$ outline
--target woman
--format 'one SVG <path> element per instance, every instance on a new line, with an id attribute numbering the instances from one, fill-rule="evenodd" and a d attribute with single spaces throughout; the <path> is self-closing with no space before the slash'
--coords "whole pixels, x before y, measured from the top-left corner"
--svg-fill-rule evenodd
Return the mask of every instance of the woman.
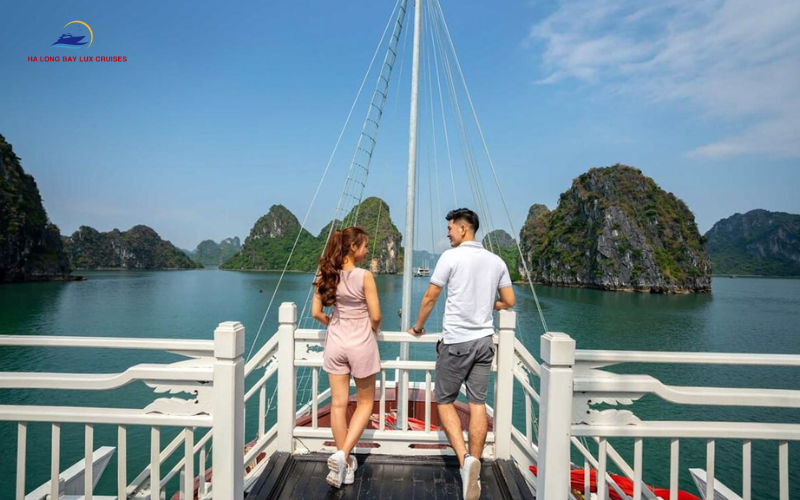
<path id="1" fill-rule="evenodd" d="M 371 272 L 355 266 L 364 261 L 368 252 L 366 232 L 357 227 L 349 227 L 341 231 L 334 231 L 319 262 L 319 273 L 315 282 L 315 291 L 312 307 L 312 316 L 327 328 L 323 366 L 328 373 L 331 392 L 331 426 L 337 451 L 328 458 L 329 473 L 326 479 L 330 485 L 339 488 L 344 484 L 353 484 L 357 461 L 350 453 L 358 441 L 372 414 L 375 394 L 375 375 L 380 369 L 380 358 L 375 334 L 379 331 L 381 320 L 380 306 L 375 281 Z M 355 381 L 357 396 L 357 407 L 352 417 L 348 429 L 346 417 L 351 374 Z M 332 315 L 326 315 L 322 307 L 334 306 Z"/>

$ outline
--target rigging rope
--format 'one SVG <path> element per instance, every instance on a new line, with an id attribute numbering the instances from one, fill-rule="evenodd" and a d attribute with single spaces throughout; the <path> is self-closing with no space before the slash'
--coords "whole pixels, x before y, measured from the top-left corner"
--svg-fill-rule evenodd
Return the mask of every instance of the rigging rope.
<path id="1" fill-rule="evenodd" d="M 464 88 L 471 112 L 477 128 L 485 154 L 489 163 L 498 192 L 500 196 L 505 213 L 512 231 L 516 233 L 508 208 L 505 198 L 502 192 L 496 170 L 488 150 L 486 140 L 479 122 L 475 108 L 465 80 L 449 30 L 442 14 L 441 7 L 438 0 L 432 0 L 445 34 L 454 58 L 456 66 Z M 527 265 L 525 257 L 522 253 L 519 241 L 517 241 L 516 246 L 535 302 L 539 317 L 545 332 L 549 331 L 547 325 L 539 300 L 532 282 L 532 278 Z"/>
<path id="2" fill-rule="evenodd" d="M 259 337 L 272 306 L 278 290 L 285 274 L 312 209 L 326 177 L 341 141 L 368 77 L 391 24 L 391 21 L 400 4 L 400 0 L 398 0 L 375 50 L 366 73 L 363 78 L 360 87 L 348 113 L 347 117 L 328 160 L 324 171 L 302 223 L 299 231 L 272 295 L 258 329 L 256 336 L 252 342 L 246 359 L 249 360 L 257 343 Z"/>
<path id="3" fill-rule="evenodd" d="M 431 250 L 436 251 L 436 241 L 433 216 L 434 195 L 433 188 L 435 183 L 437 209 L 441 213 L 441 193 L 439 187 L 439 153 L 436 137 L 438 123 L 442 130 L 454 203 L 458 205 L 448 120 L 445 111 L 445 95 L 449 97 L 449 106 L 455 116 L 454 125 L 467 172 L 466 177 L 477 209 L 487 228 L 495 227 L 486 191 L 470 145 L 470 134 L 464 116 L 471 113 L 511 230 L 516 233 L 482 129 L 451 37 L 438 0 L 431 0 L 432 8 L 424 10 L 425 30 L 434 42 L 426 46 L 426 72 L 428 99 L 425 107 L 430 112 L 431 142 L 428 157 L 428 200 L 431 216 Z M 359 137 L 326 240 L 337 226 L 357 223 L 363 195 L 384 109 L 390 89 L 390 82 L 397 55 L 397 48 L 403 26 L 406 0 L 397 1 L 343 126 L 292 248 L 247 357 L 249 360 L 273 303 L 310 214 L 370 73 L 395 17 L 395 23 L 376 85 Z M 547 332 L 547 326 L 520 243 L 515 239 L 516 248 L 532 293 L 542 325 Z M 297 384 L 302 394 L 311 382 L 310 370 L 299 370 Z M 298 322 L 310 321 L 307 312 L 313 290 L 310 286 Z M 433 83 L 433 75 L 436 79 L 436 87 L 442 119 L 437 122 L 434 111 L 437 103 Z M 373 250 L 374 256 L 383 203 L 379 203 Z M 468 109 L 462 111 L 456 80 L 468 103 Z M 495 251 L 496 243 L 494 236 L 487 233 L 487 243 L 491 251 Z M 277 390 L 277 384 L 270 398 L 267 411 L 271 409 Z M 406 250 L 406 258 L 413 258 L 413 248 Z M 401 55 L 401 73 L 404 59 Z"/>
<path id="4" fill-rule="evenodd" d="M 380 124 L 389 92 L 389 87 L 397 54 L 397 48 L 404 23 L 406 11 L 406 0 L 398 0 L 389 18 L 388 22 L 363 81 L 362 88 L 372 70 L 375 58 L 386 37 L 389 27 L 396 15 L 394 26 L 372 96 L 343 189 L 325 240 L 326 244 L 336 226 L 357 225 L 364 190 L 369 174 L 369 169 L 380 128 Z M 300 315 L 300 324 L 312 321 L 306 314 L 314 289 L 310 287 Z M 305 374 L 298 374 L 298 385 L 302 385 L 301 392 L 305 391 L 310 381 L 309 370 L 304 370 Z M 356 101 L 362 92 L 360 88 Z"/>

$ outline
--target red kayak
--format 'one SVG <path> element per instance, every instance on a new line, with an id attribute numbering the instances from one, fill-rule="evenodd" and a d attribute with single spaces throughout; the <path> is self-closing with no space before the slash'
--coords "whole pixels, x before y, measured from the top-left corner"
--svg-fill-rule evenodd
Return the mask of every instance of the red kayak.
<path id="1" fill-rule="evenodd" d="M 572 469 L 570 472 L 570 488 L 585 495 L 584 486 L 584 469 Z M 633 496 L 634 484 L 631 480 L 623 476 L 613 474 L 609 474 L 619 487 L 626 495 Z M 660 498 L 665 499 L 669 498 L 669 488 L 656 488 L 646 485 L 647 488 Z M 589 488 L 591 492 L 597 492 L 596 470 L 590 468 Z M 682 490 L 678 490 L 678 500 L 701 500 L 700 498 Z M 609 485 L 608 497 L 613 500 L 622 500 L 622 498 L 613 487 Z M 537 468 L 534 466 L 530 466 L 531 472 L 537 476 Z"/>

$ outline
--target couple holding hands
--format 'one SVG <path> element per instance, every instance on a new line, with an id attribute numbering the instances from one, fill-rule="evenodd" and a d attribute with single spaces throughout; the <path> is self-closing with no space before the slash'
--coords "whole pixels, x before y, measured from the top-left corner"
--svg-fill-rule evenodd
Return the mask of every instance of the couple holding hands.
<path id="1" fill-rule="evenodd" d="M 492 340 L 494 331 L 492 311 L 514 307 L 515 298 L 507 266 L 502 259 L 485 249 L 474 237 L 479 227 L 478 214 L 468 209 L 462 208 L 448 212 L 446 218 L 451 249 L 441 254 L 421 303 L 416 321 L 407 333 L 418 336 L 426 334 L 424 326 L 436 303 L 443 288 L 447 288 L 441 340 L 437 344 L 434 397 L 442 426 L 459 461 L 464 500 L 477 500 L 480 496 L 480 461 L 487 432 L 486 393 L 495 347 Z M 380 358 L 375 333 L 380 329 L 381 315 L 378 295 L 373 273 L 355 266 L 366 259 L 367 251 L 367 233 L 356 226 L 333 233 L 320 260 L 312 308 L 312 316 L 327 328 L 323 367 L 328 372 L 332 398 L 331 411 L 331 426 L 337 451 L 329 457 L 327 482 L 336 488 L 353 483 L 357 464 L 356 458 L 350 454 L 368 423 L 373 411 L 376 375 L 380 370 Z M 468 449 L 463 437 L 461 422 L 453 405 L 464 382 L 470 414 Z M 357 407 L 348 424 L 346 418 L 351 374 L 356 383 Z M 326 315 L 322 307 L 334 306 L 332 314 Z"/>

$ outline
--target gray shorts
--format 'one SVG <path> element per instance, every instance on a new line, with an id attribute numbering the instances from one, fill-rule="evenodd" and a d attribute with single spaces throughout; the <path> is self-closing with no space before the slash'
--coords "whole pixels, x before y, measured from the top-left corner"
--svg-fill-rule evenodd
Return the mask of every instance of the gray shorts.
<path id="1" fill-rule="evenodd" d="M 453 344 L 444 344 L 441 340 L 436 344 L 437 358 L 435 372 L 435 386 L 434 393 L 435 401 L 439 404 L 450 404 L 456 400 L 462 383 L 465 383 L 468 403 L 485 404 L 489 376 L 495 353 L 494 338 L 490 335 L 485 337 L 471 341 Z"/>

